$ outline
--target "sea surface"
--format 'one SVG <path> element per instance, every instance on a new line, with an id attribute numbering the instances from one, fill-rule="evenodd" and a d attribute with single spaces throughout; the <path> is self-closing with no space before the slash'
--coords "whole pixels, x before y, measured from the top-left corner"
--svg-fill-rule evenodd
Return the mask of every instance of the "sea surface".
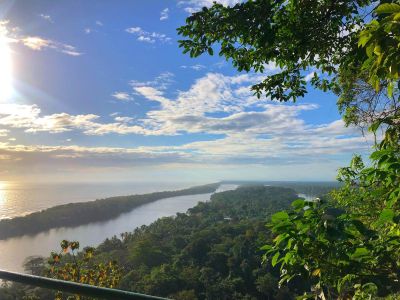
<path id="1" fill-rule="evenodd" d="M 139 207 L 112 220 L 93 223 L 71 228 L 61 228 L 53 229 L 34 235 L 11 238 L 4 240 L 0 240 L 0 269 L 12 271 L 23 272 L 23 263 L 27 257 L 39 255 L 42 256 L 48 256 L 51 251 L 60 251 L 60 243 L 63 239 L 80 241 L 81 248 L 88 246 L 96 246 L 106 239 L 124 232 L 129 232 L 140 226 L 149 224 L 162 217 L 172 216 L 179 212 L 185 212 L 190 208 L 195 206 L 199 202 L 204 202 L 209 201 L 211 194 L 200 194 L 198 195 L 189 195 L 162 199 Z M 14 205 L 8 205 L 14 213 L 14 215 L 19 215 L 38 210 L 39 206 L 45 208 L 59 204 L 71 202 L 80 202 L 84 200 L 82 197 L 88 197 L 87 199 L 94 200 L 92 195 L 96 194 L 99 197 L 113 196 L 127 194 L 138 194 L 156 191 L 180 189 L 186 187 L 193 186 L 194 184 L 167 186 L 159 184 L 156 188 L 147 187 L 142 185 L 135 190 L 135 186 L 129 186 L 119 185 L 111 191 L 102 186 L 100 191 L 94 191 L 84 186 L 79 187 L 83 194 L 70 187 L 69 191 L 60 187 L 59 192 L 67 195 L 57 194 L 53 189 L 49 189 L 54 197 L 58 198 L 57 202 L 51 202 L 51 197 L 43 194 L 43 198 L 38 197 L 39 192 L 35 191 L 37 197 L 29 197 L 29 193 L 26 194 L 28 199 L 17 201 L 26 208 L 19 208 Z M 235 189 L 238 185 L 222 184 L 216 192 Z"/>

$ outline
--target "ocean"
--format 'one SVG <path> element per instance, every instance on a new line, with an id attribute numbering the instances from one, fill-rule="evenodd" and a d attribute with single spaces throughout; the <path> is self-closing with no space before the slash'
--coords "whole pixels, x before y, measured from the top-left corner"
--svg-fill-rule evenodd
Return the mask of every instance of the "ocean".
<path id="1" fill-rule="evenodd" d="M 5 181 L 0 181 L 0 219 L 11 218 L 24 215 L 58 205 L 70 203 L 83 202 L 114 196 L 141 194 L 163 191 L 177 190 L 194 186 L 202 184 L 200 183 L 183 183 L 179 182 L 158 183 L 140 182 L 84 183 L 53 183 L 49 184 L 43 183 L 29 183 Z"/>

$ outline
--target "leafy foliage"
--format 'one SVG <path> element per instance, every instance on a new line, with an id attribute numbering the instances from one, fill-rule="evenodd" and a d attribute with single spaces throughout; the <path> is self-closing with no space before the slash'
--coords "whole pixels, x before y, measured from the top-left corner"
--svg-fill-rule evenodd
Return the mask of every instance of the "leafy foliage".
<path id="1" fill-rule="evenodd" d="M 296 198 L 296 194 L 290 189 L 271 187 L 254 186 L 240 188 L 236 190 L 214 194 L 209 203 L 200 203 L 185 214 L 178 214 L 176 218 L 163 218 L 148 226 L 144 226 L 125 236 L 122 245 L 127 248 L 122 256 L 119 249 L 115 256 L 122 257 L 123 263 L 129 271 L 122 279 L 121 288 L 178 299 L 187 299 L 191 294 L 191 299 L 246 299 L 278 296 L 289 300 L 299 286 L 294 284 L 291 291 L 278 289 L 276 271 L 265 269 L 261 264 L 261 255 L 259 248 L 265 241 L 268 230 L 264 225 L 266 212 L 272 213 L 282 207 L 288 206 L 291 201 Z M 273 279 L 270 283 L 266 280 L 262 280 L 268 273 Z"/>
<path id="2" fill-rule="evenodd" d="M 351 297 L 358 299 L 379 295 L 383 296 L 400 290 L 399 280 L 400 258 L 398 250 L 400 243 L 400 212 L 399 208 L 400 194 L 400 162 L 399 127 L 388 126 L 385 138 L 371 155 L 373 166 L 365 167 L 359 156 L 355 156 L 350 166 L 339 171 L 339 179 L 345 183 L 345 187 L 331 193 L 331 199 L 326 202 L 317 201 L 311 202 L 300 200 L 293 202 L 293 210 L 286 212 L 280 212 L 272 216 L 270 228 L 276 236 L 272 245 L 262 247 L 266 252 L 265 258 L 270 259 L 273 266 L 279 265 L 281 272 L 281 283 L 287 282 L 298 276 L 311 279 L 315 288 L 313 294 L 327 293 L 333 298 L 345 299 Z"/>
<path id="3" fill-rule="evenodd" d="M 80 276 L 89 272 L 98 272 L 100 263 L 106 267 L 108 262 L 115 260 L 121 268 L 121 279 L 118 288 L 176 299 L 290 299 L 302 292 L 308 284 L 300 281 L 294 281 L 286 288 L 278 288 L 279 271 L 275 268 L 266 267 L 261 264 L 262 253 L 259 248 L 269 240 L 270 232 L 264 225 L 266 215 L 288 207 L 297 196 L 293 190 L 279 187 L 250 186 L 213 195 L 210 202 L 200 203 L 185 214 L 180 213 L 175 217 L 162 218 L 148 226 L 143 226 L 130 233 L 121 234 L 121 238 L 114 237 L 106 240 L 94 250 L 94 254 L 87 263 L 84 259 L 86 251 L 74 254 L 79 265 L 83 263 L 80 270 Z M 68 249 L 68 253 L 55 253 L 49 258 L 54 267 L 49 274 L 58 278 L 64 278 L 78 281 L 78 277 L 71 277 L 71 273 L 77 274 L 71 247 L 77 247 L 69 242 L 63 242 L 63 249 Z M 26 295 L 39 296 L 43 299 L 55 299 L 53 294 L 44 294 L 43 290 L 32 290 L 24 292 Z M 10 289 L 0 289 L 0 296 L 10 291 Z M 107 283 L 113 277 L 108 275 Z"/>
<path id="4" fill-rule="evenodd" d="M 48 262 L 49 266 L 45 272 L 46 276 L 58 279 L 103 287 L 114 288 L 118 285 L 121 278 L 121 269 L 115 261 L 111 260 L 107 262 L 103 262 L 97 263 L 95 260 L 95 249 L 91 247 L 86 247 L 78 256 L 77 252 L 79 249 L 79 242 L 63 240 L 61 243 L 61 247 L 62 251 L 59 253 L 52 252 Z M 68 299 L 88 299 L 90 298 L 77 296 L 69 296 Z M 58 292 L 55 297 L 56 300 L 63 299 L 62 293 Z"/>
<path id="5" fill-rule="evenodd" d="M 340 67 L 340 75 L 338 81 L 340 85 L 340 97 L 338 101 L 339 110 L 344 114 L 344 119 L 347 124 L 367 125 L 372 123 L 387 122 L 389 118 L 394 118 L 400 114 L 400 95 L 399 88 L 400 56 L 399 52 L 400 34 L 399 15 L 400 17 L 400 2 L 396 1 L 387 1 L 392 3 L 384 3 L 378 6 L 373 12 L 375 18 L 360 31 L 358 43 L 359 48 L 365 51 L 364 57 L 355 60 L 355 57 L 349 58 L 354 60 L 351 64 Z"/>
<path id="6" fill-rule="evenodd" d="M 399 59 L 399 2 L 387 0 L 375 1 L 361 0 L 341 1 L 321 0 L 299 1 L 254 0 L 239 3 L 232 7 L 228 7 L 215 3 L 211 8 L 204 8 L 188 17 L 185 25 L 178 28 L 178 33 L 185 38 L 179 41 L 184 53 L 190 53 L 191 58 L 206 53 L 213 55 L 215 48 L 219 48 L 219 55 L 230 61 L 238 71 L 264 73 L 271 63 L 277 67 L 279 71 L 267 73 L 264 79 L 251 87 L 255 94 L 260 98 L 263 93 L 272 100 L 287 101 L 291 100 L 295 101 L 307 93 L 307 83 L 304 76 L 314 73 L 310 83 L 313 87 L 326 91 L 334 92 L 338 97 L 338 107 L 348 125 L 355 124 L 364 128 L 374 122 L 399 113 L 399 89 L 398 82 L 400 66 Z"/>
<path id="7" fill-rule="evenodd" d="M 358 45 L 364 47 L 368 58 L 363 64 L 363 69 L 368 72 L 369 82 L 378 92 L 381 87 L 381 80 L 385 78 L 388 89 L 388 96 L 392 97 L 396 82 L 399 78 L 400 74 L 400 55 L 399 51 L 400 35 L 400 3 L 385 3 L 380 5 L 375 9 L 375 13 L 379 16 L 379 20 L 372 20 L 360 34 Z"/>
<path id="8" fill-rule="evenodd" d="M 359 299 L 368 299 L 372 297 L 383 296 L 399 292 L 400 257 L 398 251 L 400 243 L 400 205 L 400 115 L 397 107 L 393 104 L 390 108 L 368 120 L 370 124 L 369 130 L 376 135 L 380 127 L 384 132 L 381 142 L 375 146 L 375 151 L 370 155 L 371 166 L 366 167 L 360 156 L 355 156 L 349 167 L 339 170 L 338 179 L 344 183 L 344 188 L 331 193 L 330 201 L 325 203 L 297 201 L 293 203 L 294 209 L 288 213 L 282 212 L 272 217 L 271 227 L 276 236 L 273 244 L 264 246 L 266 253 L 265 258 L 270 259 L 273 265 L 279 265 L 281 270 L 281 283 L 289 281 L 297 276 L 311 279 L 314 287 L 313 291 L 305 296 L 315 296 L 344 299 L 350 298 Z M 400 5 L 393 3 L 379 5 L 375 10 L 377 15 L 390 14 L 379 20 L 373 20 L 360 35 L 359 45 L 366 48 L 367 57 L 362 66 L 365 81 L 377 94 L 386 88 L 386 99 L 398 97 L 398 90 L 394 91 L 393 85 L 399 83 L 398 70 L 398 41 L 400 34 L 396 18 Z M 351 118 L 350 122 L 356 123 L 359 121 Z"/>
<path id="9" fill-rule="evenodd" d="M 400 257 L 398 251 L 400 243 L 400 212 L 399 208 L 400 192 L 400 131 L 398 111 L 396 109 L 389 114 L 379 116 L 371 125 L 369 129 L 374 133 L 381 127 L 385 132 L 382 140 L 370 157 L 372 165 L 366 168 L 359 155 L 354 157 L 349 167 L 340 169 L 338 179 L 346 185 L 338 191 L 331 194 L 331 200 L 327 203 L 296 201 L 294 205 L 294 210 L 288 213 L 279 213 L 272 217 L 272 230 L 277 235 L 272 246 L 264 246 L 267 258 L 270 254 L 272 265 L 281 265 L 281 282 L 289 281 L 296 276 L 311 278 L 315 287 L 313 294 L 327 294 L 331 297 L 363 299 L 398 292 L 400 288 L 399 279 Z M 379 22 L 374 19 L 361 34 L 359 44 L 366 47 L 368 58 L 362 66 L 368 71 L 369 84 L 379 91 L 383 82 L 387 83 L 388 97 L 396 97 L 390 87 L 393 82 L 398 83 L 398 72 L 392 70 L 398 56 L 397 44 L 393 45 L 392 40 L 398 40 L 400 32 L 392 32 L 398 25 L 396 19 L 400 5 L 393 3 L 379 5 L 376 10 L 377 15 L 388 13 L 392 14 Z M 377 34 L 381 29 L 393 37 Z M 383 42 L 388 48 L 384 51 L 380 46 Z M 335 216 L 328 212 L 336 209 Z"/>
<path id="10" fill-rule="evenodd" d="M 340 190 L 332 192 L 329 198 L 312 202 L 301 200 L 295 201 L 291 210 L 279 212 L 272 216 L 270 227 L 275 237 L 273 242 L 264 246 L 265 256 L 274 266 L 280 268 L 280 285 L 299 278 L 309 281 L 312 287 L 303 297 L 350 299 L 368 299 L 399 292 L 400 257 L 397 250 L 400 242 L 400 212 L 398 203 L 400 198 L 400 104 L 399 80 L 400 66 L 400 2 L 395 0 L 367 1 L 333 1 L 325 0 L 295 1 L 256 0 L 243 2 L 231 7 L 216 4 L 191 15 L 177 32 L 188 39 L 180 41 L 180 46 L 194 58 L 206 52 L 213 55 L 213 47 L 220 46 L 219 55 L 231 61 L 238 71 L 264 72 L 266 65 L 272 61 L 279 67 L 279 71 L 251 87 L 259 98 L 264 93 L 273 100 L 288 101 L 304 96 L 307 90 L 307 84 L 304 79 L 307 71 L 315 72 L 310 84 L 325 91 L 331 91 L 338 95 L 338 107 L 347 125 L 351 124 L 369 128 L 380 142 L 372 152 L 370 166 L 365 166 L 360 156 L 355 156 L 348 168 L 341 168 L 338 179 L 345 184 Z"/>
<path id="11" fill-rule="evenodd" d="M 231 60 L 233 65 L 239 71 L 247 71 L 264 72 L 267 64 L 273 62 L 280 68 L 280 72 L 266 77 L 266 79 L 251 88 L 259 98 L 263 92 L 272 99 L 283 101 L 294 100 L 305 95 L 307 88 L 304 71 L 320 71 L 315 73 L 312 84 L 324 91 L 337 88 L 336 76 L 338 72 L 337 66 L 347 66 L 363 55 L 363 51 L 359 51 L 356 43 L 358 29 L 364 25 L 364 17 L 361 11 L 370 5 L 372 1 L 364 0 L 340 1 L 323 0 L 298 1 L 270 0 L 259 0 L 240 3 L 232 7 L 226 7 L 216 3 L 210 8 L 205 8 L 187 18 L 186 25 L 178 28 L 178 33 L 188 39 L 178 41 L 184 53 L 190 53 L 190 57 L 196 57 L 204 53 L 213 54 L 213 45 L 220 46 L 219 55 Z"/>

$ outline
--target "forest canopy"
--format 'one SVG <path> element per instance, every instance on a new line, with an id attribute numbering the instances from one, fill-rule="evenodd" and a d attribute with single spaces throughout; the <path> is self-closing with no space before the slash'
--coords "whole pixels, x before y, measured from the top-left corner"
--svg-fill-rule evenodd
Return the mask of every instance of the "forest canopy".
<path id="1" fill-rule="evenodd" d="M 310 202 L 299 200 L 292 203 L 292 209 L 275 214 L 269 225 L 275 237 L 274 242 L 264 246 L 265 260 L 280 268 L 280 284 L 285 284 L 300 278 L 310 281 L 312 288 L 304 294 L 304 298 L 329 299 L 368 299 L 393 295 L 399 292 L 400 257 L 398 250 L 400 243 L 400 106 L 400 2 L 396 0 L 369 1 L 365 0 L 338 1 L 324 0 L 296 1 L 255 0 L 242 2 L 230 7 L 215 3 L 212 7 L 203 9 L 187 18 L 186 24 L 178 29 L 183 38 L 180 42 L 183 52 L 195 57 L 205 53 L 213 56 L 215 49 L 239 71 L 263 73 L 271 62 L 280 69 L 276 74 L 265 74 L 265 79 L 251 87 L 255 95 L 281 101 L 296 101 L 306 95 L 309 86 L 306 77 L 311 71 L 313 75 L 310 84 L 315 88 L 336 94 L 338 108 L 347 126 L 354 125 L 369 129 L 376 139 L 376 144 L 372 147 L 369 164 L 365 165 L 360 155 L 355 155 L 349 166 L 339 170 L 338 179 L 345 185 L 339 190 L 331 193 L 329 199 Z"/>
<path id="2" fill-rule="evenodd" d="M 301 294 L 307 284 L 299 281 L 283 289 L 278 289 L 279 272 L 277 268 L 262 266 L 262 252 L 260 248 L 264 243 L 272 241 L 269 229 L 264 225 L 266 217 L 283 208 L 288 208 L 291 202 L 297 198 L 296 192 L 291 189 L 279 187 L 252 186 L 214 194 L 209 202 L 201 203 L 185 212 L 173 217 L 162 218 L 149 225 L 137 228 L 132 232 L 106 240 L 96 248 L 86 248 L 81 252 L 75 253 L 80 244 L 66 241 L 61 242 L 61 253 L 53 253 L 48 259 L 33 257 L 25 263 L 26 270 L 35 274 L 87 283 L 92 283 L 176 299 L 291 299 L 297 294 Z M 35 289 L 15 284 L 7 288 L 0 289 L 0 298 L 6 300 L 25 296 L 38 297 L 43 300 L 54 299 L 54 292 L 42 289 Z M 80 276 L 76 274 L 79 264 Z M 99 278 L 99 271 L 105 276 Z"/>
<path id="3" fill-rule="evenodd" d="M 251 87 L 256 96 L 284 102 L 299 101 L 305 97 L 310 87 L 337 95 L 337 106 L 347 126 L 360 126 L 376 137 L 367 163 L 356 154 L 348 166 L 339 169 L 338 180 L 343 184 L 340 188 L 312 201 L 299 199 L 293 190 L 280 187 L 244 187 L 237 190 L 213 195 L 211 203 L 201 203 L 184 214 L 179 214 L 174 218 L 162 218 L 150 225 L 105 241 L 95 251 L 95 263 L 112 262 L 112 281 L 105 281 L 121 288 L 178 299 L 290 299 L 297 296 L 302 299 L 400 299 L 400 134 L 400 1 L 396 0 L 250 0 L 227 6 L 216 3 L 190 15 L 178 30 L 183 39 L 178 42 L 181 48 L 192 57 L 217 53 L 233 64 L 238 72 L 252 72 L 264 74 L 265 78 Z M 10 299 L 22 291 L 14 288 L 0 290 L 4 299 Z M 55 255 L 61 271 L 65 271 L 71 257 L 66 254 L 65 261 Z M 41 271 L 53 274 L 44 260 Z M 272 74 L 267 72 L 270 65 L 274 65 L 278 71 Z M 44 291 L 26 290 L 34 296 Z M 78 245 L 67 241 L 63 245 Z M 78 255 L 84 259 L 87 251 Z M 305 80 L 312 73 L 311 81 Z"/>

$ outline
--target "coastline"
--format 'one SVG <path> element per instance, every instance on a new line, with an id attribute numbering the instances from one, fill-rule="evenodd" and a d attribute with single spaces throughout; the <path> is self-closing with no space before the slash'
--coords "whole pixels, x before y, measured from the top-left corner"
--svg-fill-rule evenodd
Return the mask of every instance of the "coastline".
<path id="1" fill-rule="evenodd" d="M 196 186 L 190 188 L 173 191 L 158 192 L 136 195 L 110 197 L 93 201 L 85 202 L 73 203 L 55 206 L 38 212 L 35 212 L 25 216 L 0 220 L 0 240 L 25 235 L 33 235 L 51 229 L 65 227 L 75 227 L 92 223 L 105 221 L 113 219 L 124 213 L 126 213 L 142 205 L 147 204 L 165 198 L 188 195 L 195 195 L 215 192 L 221 183 L 213 183 L 211 184 Z"/>

